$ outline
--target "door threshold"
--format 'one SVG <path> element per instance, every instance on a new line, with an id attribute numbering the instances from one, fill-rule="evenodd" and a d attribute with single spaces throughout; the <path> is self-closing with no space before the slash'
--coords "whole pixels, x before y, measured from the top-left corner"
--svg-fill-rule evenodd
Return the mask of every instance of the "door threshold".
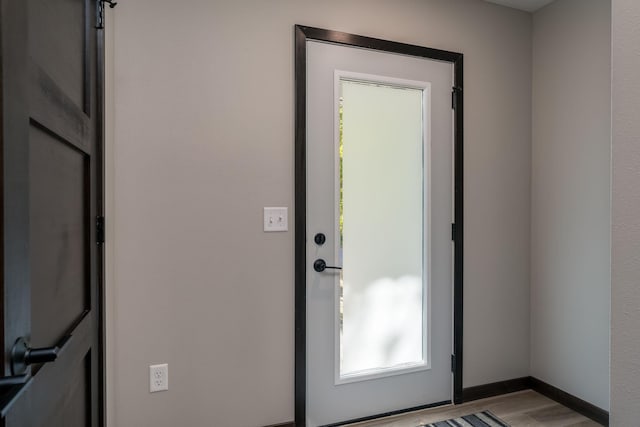
<path id="1" fill-rule="evenodd" d="M 322 427 L 331 427 L 350 426 L 365 422 L 396 416 L 432 408 L 441 407 L 452 404 L 452 400 L 446 400 L 448 401 L 443 401 L 409 408 L 388 412 L 375 415 L 358 418 L 337 423 L 334 423 L 321 426 Z"/>

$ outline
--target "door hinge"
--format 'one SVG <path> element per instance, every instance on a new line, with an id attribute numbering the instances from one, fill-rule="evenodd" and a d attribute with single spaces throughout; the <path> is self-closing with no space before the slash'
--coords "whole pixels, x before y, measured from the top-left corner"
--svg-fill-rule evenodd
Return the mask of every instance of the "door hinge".
<path id="1" fill-rule="evenodd" d="M 106 243 L 105 242 L 105 218 L 102 216 L 97 216 L 96 219 L 96 241 L 98 245 Z"/>
<path id="2" fill-rule="evenodd" d="M 109 4 L 109 8 L 114 8 L 117 4 L 117 2 L 110 0 L 97 0 L 96 21 L 96 29 L 104 29 L 105 11 L 105 3 Z"/>
<path id="3" fill-rule="evenodd" d="M 462 90 L 462 88 L 455 86 L 453 87 L 452 88 L 452 109 L 457 109 L 458 103 L 458 95 L 461 94 Z"/>
<path id="4" fill-rule="evenodd" d="M 455 355 L 452 354 L 451 357 L 451 372 L 455 372 L 456 363 L 456 359 Z"/>
<path id="5" fill-rule="evenodd" d="M 457 224 L 453 223 L 451 225 L 451 237 L 452 241 L 456 241 L 456 225 Z"/>

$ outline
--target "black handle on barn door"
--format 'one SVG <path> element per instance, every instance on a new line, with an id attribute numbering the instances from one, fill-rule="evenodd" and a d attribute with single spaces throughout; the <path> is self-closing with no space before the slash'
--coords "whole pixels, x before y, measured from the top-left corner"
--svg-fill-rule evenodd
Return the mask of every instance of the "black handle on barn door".
<path id="1" fill-rule="evenodd" d="M 21 375 L 15 375 L 3 377 L 0 377 L 0 418 L 4 419 L 12 405 L 17 401 L 22 392 L 28 385 L 31 381 L 32 377 L 30 373 L 26 373 Z"/>
<path id="2" fill-rule="evenodd" d="M 26 383 L 29 377 L 29 375 L 25 374 L 21 375 L 17 375 L 4 377 L 0 377 L 0 388 L 9 387 Z"/>
<path id="3" fill-rule="evenodd" d="M 72 335 L 66 335 L 54 346 L 50 347 L 36 348 L 31 348 L 24 338 L 19 338 L 14 345 L 11 352 L 11 369 L 13 374 L 17 376 L 21 375 L 25 373 L 29 365 L 53 362 L 57 359 L 58 355 L 69 341 Z"/>
<path id="4" fill-rule="evenodd" d="M 342 270 L 342 267 L 332 266 L 328 266 L 324 260 L 322 259 L 318 259 L 314 262 L 313 267 L 316 272 L 322 272 L 326 269 L 329 269 Z"/>
<path id="5" fill-rule="evenodd" d="M 18 338 L 11 349 L 10 358 L 11 376 L 4 377 L 0 377 L 0 418 L 4 419 L 12 405 L 16 402 L 22 392 L 28 385 L 31 381 L 32 375 L 27 366 L 34 364 L 45 363 L 55 361 L 60 353 L 70 341 L 72 335 L 65 335 L 57 344 L 51 347 L 37 348 L 30 348 L 28 341 L 24 338 Z"/>

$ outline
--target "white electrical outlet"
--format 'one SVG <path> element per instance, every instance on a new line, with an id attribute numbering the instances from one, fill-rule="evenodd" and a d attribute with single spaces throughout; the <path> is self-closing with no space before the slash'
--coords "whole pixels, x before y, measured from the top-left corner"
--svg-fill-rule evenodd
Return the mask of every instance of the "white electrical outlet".
<path id="1" fill-rule="evenodd" d="M 149 369 L 150 379 L 150 392 L 156 392 L 161 391 L 168 390 L 168 364 L 159 364 L 157 365 L 150 365 Z"/>

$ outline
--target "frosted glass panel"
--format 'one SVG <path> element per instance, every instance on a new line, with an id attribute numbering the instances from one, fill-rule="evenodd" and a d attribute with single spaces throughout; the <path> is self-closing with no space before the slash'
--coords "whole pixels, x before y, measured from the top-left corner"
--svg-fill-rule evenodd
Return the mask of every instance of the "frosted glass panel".
<path id="1" fill-rule="evenodd" d="M 378 83 L 341 79 L 339 83 L 341 92 L 339 112 L 340 121 L 339 156 L 340 183 L 339 188 L 339 252 L 342 259 L 340 314 L 340 377 L 344 378 L 427 365 L 427 354 L 425 232 L 426 223 L 424 154 L 425 146 L 425 90 Z"/>

